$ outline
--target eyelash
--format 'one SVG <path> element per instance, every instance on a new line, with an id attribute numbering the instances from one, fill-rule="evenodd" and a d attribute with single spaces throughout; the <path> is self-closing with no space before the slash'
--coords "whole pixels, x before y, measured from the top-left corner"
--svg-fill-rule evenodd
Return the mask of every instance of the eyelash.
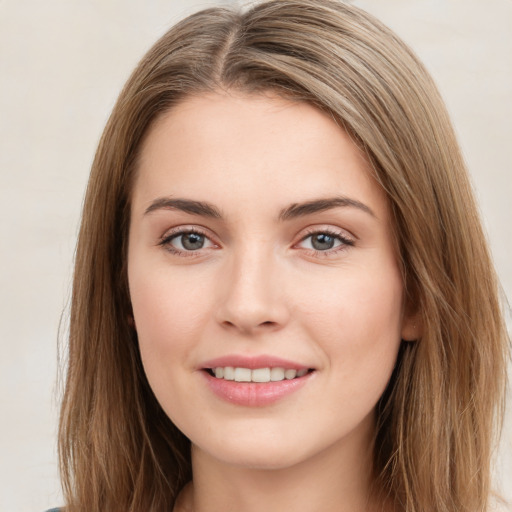
<path id="1" fill-rule="evenodd" d="M 157 245 L 164 247 L 168 251 L 173 254 L 182 257 L 196 257 L 201 255 L 200 250 L 192 251 L 184 251 L 172 246 L 171 242 L 175 239 L 186 234 L 194 234 L 202 236 L 206 239 L 210 241 L 214 246 L 215 244 L 211 240 L 207 233 L 195 227 L 194 228 L 190 227 L 191 228 L 177 228 L 176 230 L 164 235 Z"/>
<path id="2" fill-rule="evenodd" d="M 345 250 L 355 244 L 354 240 L 348 237 L 342 233 L 331 229 L 312 229 L 307 231 L 298 243 L 293 246 L 295 247 L 309 238 L 315 235 L 326 235 L 335 239 L 341 242 L 339 246 L 326 250 L 304 249 L 309 253 L 317 257 L 328 257 Z M 214 245 L 216 245 L 205 232 L 195 227 L 191 228 L 178 228 L 174 231 L 163 236 L 158 245 L 163 247 L 172 254 L 182 257 L 197 257 L 201 255 L 201 249 L 196 250 L 184 251 L 176 248 L 170 243 L 175 239 L 186 234 L 196 234 L 204 237 Z"/>
<path id="3" fill-rule="evenodd" d="M 317 257 L 327 258 L 340 252 L 347 250 L 347 248 L 355 245 L 354 240 L 348 237 L 342 232 L 330 229 L 320 229 L 314 228 L 310 230 L 307 230 L 305 236 L 301 238 L 300 243 L 315 235 L 327 235 L 341 242 L 339 246 L 324 251 L 313 249 L 304 249 L 307 251 Z"/>

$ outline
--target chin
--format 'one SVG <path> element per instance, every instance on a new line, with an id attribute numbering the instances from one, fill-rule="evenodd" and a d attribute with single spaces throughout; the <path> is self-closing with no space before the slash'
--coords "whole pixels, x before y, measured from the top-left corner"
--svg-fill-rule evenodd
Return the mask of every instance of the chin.
<path id="1" fill-rule="evenodd" d="M 302 453 L 298 453 L 296 448 L 292 450 L 283 449 L 284 447 L 278 451 L 271 449 L 263 448 L 261 445 L 255 449 L 250 449 L 238 447 L 229 447 L 225 446 L 218 452 L 210 451 L 209 456 L 224 464 L 245 469 L 266 470 L 277 470 L 286 469 L 297 465 L 308 458 L 307 454 Z"/>
<path id="2" fill-rule="evenodd" d="M 307 461 L 311 461 L 317 457 L 342 447 L 344 443 L 337 439 L 330 439 L 329 436 L 319 434 L 292 432 L 288 429 L 284 429 L 277 431 L 257 434 L 249 428 L 246 435 L 240 435 L 227 434 L 214 440 L 210 439 L 205 443 L 192 444 L 197 455 L 206 453 L 211 458 L 223 464 L 247 469 L 268 470 L 279 470 L 293 467 Z"/>

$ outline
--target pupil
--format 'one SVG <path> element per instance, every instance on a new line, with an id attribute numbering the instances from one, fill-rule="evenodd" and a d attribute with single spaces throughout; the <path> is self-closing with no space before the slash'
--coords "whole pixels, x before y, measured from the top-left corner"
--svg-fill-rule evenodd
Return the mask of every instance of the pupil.
<path id="1" fill-rule="evenodd" d="M 204 236 L 196 233 L 190 233 L 182 235 L 181 239 L 183 247 L 188 250 L 194 250 L 201 249 L 204 244 Z"/>
<path id="2" fill-rule="evenodd" d="M 317 250 L 326 250 L 330 249 L 334 246 L 335 238 L 327 234 L 318 234 L 313 237 L 312 242 L 312 246 Z"/>

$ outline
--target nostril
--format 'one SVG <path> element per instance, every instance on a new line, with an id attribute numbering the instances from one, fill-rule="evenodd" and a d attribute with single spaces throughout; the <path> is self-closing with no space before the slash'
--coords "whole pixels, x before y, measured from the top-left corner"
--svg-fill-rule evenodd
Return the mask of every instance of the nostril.
<path id="1" fill-rule="evenodd" d="M 254 324 L 254 327 L 247 325 L 243 325 L 243 323 L 238 324 L 235 322 L 226 320 L 221 323 L 224 327 L 232 329 L 232 328 L 239 329 L 245 331 L 251 331 L 255 329 L 264 328 L 272 328 L 276 327 L 279 323 L 272 321 L 265 321 L 260 323 Z"/>

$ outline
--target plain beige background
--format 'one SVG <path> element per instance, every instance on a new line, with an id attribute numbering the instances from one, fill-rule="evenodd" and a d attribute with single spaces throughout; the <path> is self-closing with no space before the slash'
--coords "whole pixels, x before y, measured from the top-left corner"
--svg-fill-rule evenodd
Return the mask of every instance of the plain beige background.
<path id="1" fill-rule="evenodd" d="M 2 353 L 0 360 L 0 511 L 35 512 L 61 504 L 55 447 L 58 394 L 57 371 L 57 341 L 60 318 L 69 298 L 73 255 L 82 198 L 97 141 L 118 93 L 132 68 L 157 37 L 185 14 L 221 2 L 201 0 L 0 0 L 0 338 Z M 379 16 L 412 46 L 433 74 L 448 105 L 473 178 L 496 263 L 506 295 L 512 298 L 512 99 L 512 0 L 358 0 L 352 2 Z M 507 498 L 512 498 L 512 423 L 509 412 L 499 456 L 497 480 Z M 67 323 L 63 315 L 63 332 Z"/>

